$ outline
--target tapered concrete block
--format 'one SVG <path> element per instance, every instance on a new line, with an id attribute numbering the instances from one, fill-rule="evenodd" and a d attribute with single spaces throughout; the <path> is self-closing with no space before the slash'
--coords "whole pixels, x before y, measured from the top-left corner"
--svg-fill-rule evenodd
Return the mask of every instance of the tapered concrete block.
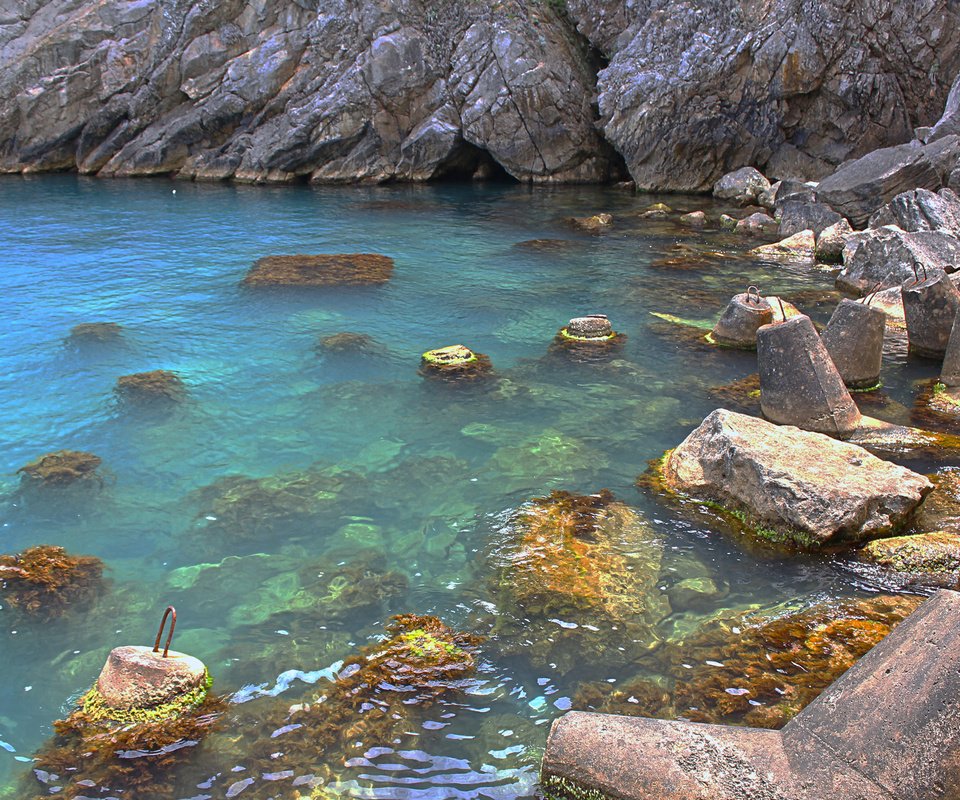
<path id="1" fill-rule="evenodd" d="M 774 318 L 773 310 L 769 302 L 758 294 L 744 293 L 734 296 L 724 311 L 712 332 L 712 337 L 718 344 L 745 349 L 756 349 L 756 331 L 763 325 L 770 324 Z"/>
<path id="2" fill-rule="evenodd" d="M 944 358 L 955 318 L 960 307 L 960 293 L 946 274 L 939 270 L 922 281 L 904 283 L 902 289 L 903 305 L 911 354 L 932 358 Z"/>
<path id="3" fill-rule="evenodd" d="M 550 800 L 580 800 L 600 797 L 622 800 L 959 800 L 960 790 L 960 690 L 960 593 L 943 590 L 927 601 L 780 732 L 578 712 L 571 712 L 553 723 L 542 763 L 541 786 Z"/>
<path id="4" fill-rule="evenodd" d="M 822 335 L 822 341 L 846 386 L 851 389 L 861 390 L 877 387 L 880 382 L 884 333 L 886 317 L 882 310 L 844 298 L 837 307 Z"/>
<path id="5" fill-rule="evenodd" d="M 802 429 L 840 437 L 851 434 L 860 423 L 860 414 L 826 348 L 808 316 L 800 315 L 781 323 L 762 326 L 757 333 L 758 363 L 761 391 L 761 411 L 766 418 L 778 424 L 793 425 Z"/>
<path id="6" fill-rule="evenodd" d="M 960 387 L 960 312 L 954 319 L 941 371 L 940 382 L 950 388 Z"/>

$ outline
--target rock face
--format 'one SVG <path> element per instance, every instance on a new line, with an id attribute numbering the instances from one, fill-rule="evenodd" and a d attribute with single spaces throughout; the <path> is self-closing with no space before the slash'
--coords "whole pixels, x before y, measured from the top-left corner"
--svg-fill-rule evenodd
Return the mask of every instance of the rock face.
<path id="1" fill-rule="evenodd" d="M 843 166 L 821 182 L 817 189 L 817 199 L 830 205 L 857 226 L 864 226 L 875 211 L 897 195 L 920 187 L 934 191 L 948 185 L 951 173 L 960 157 L 960 137 L 952 136 L 926 146 L 917 141 L 894 147 L 879 149 Z"/>
<path id="2" fill-rule="evenodd" d="M 674 492 L 704 501 L 715 502 L 752 516 L 761 525 L 807 546 L 865 541 L 899 529 L 934 486 L 922 476 L 874 457 L 861 448 L 820 435 L 720 409 L 710 414 L 665 460 L 662 468 L 665 485 Z"/>
<path id="3" fill-rule="evenodd" d="M 931 142 L 948 135 L 960 135 L 960 71 L 957 76 L 950 91 L 942 117 L 933 127 L 926 140 Z"/>
<path id="4" fill-rule="evenodd" d="M 960 197 L 948 187 L 936 193 L 922 188 L 900 194 L 870 217 L 869 224 L 871 228 L 877 228 L 887 225 L 894 225 L 905 231 L 912 232 L 942 230 L 960 238 Z"/>
<path id="5" fill-rule="evenodd" d="M 780 205 L 778 210 L 779 222 L 779 235 L 784 238 L 792 236 L 805 230 L 812 230 L 817 237 L 827 228 L 841 222 L 842 216 L 824 203 L 790 200 Z"/>
<path id="6" fill-rule="evenodd" d="M 722 0 L 567 1 L 564 14 L 548 2 L 486 4 L 471 0 L 442 6 L 423 0 L 370 4 L 354 0 L 197 3 L 178 0 L 156 5 L 134 0 L 27 0 L 0 16 L 0 169 L 8 171 L 71 169 L 107 175 L 172 174 L 195 178 L 285 182 L 301 178 L 321 182 L 437 179 L 446 176 L 489 176 L 500 168 L 520 180 L 584 182 L 621 178 L 624 159 L 640 189 L 708 190 L 725 173 L 750 163 L 775 176 L 821 177 L 848 158 L 909 139 L 913 127 L 932 124 L 941 114 L 960 61 L 960 43 L 950 34 L 960 26 L 960 11 L 953 0 L 920 0 L 920 5 L 880 0 L 852 6 L 847 0 L 783 0 L 734 3 Z"/>

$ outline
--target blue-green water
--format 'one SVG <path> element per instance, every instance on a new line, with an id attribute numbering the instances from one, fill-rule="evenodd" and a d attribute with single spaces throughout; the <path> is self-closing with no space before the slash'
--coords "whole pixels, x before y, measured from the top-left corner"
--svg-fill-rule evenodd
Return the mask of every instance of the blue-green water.
<path id="1" fill-rule="evenodd" d="M 698 348 L 668 335 L 650 312 L 714 319 L 729 296 L 756 282 L 766 293 L 805 294 L 798 304 L 822 322 L 833 306 L 809 293 L 832 287 L 830 275 L 756 265 L 741 255 L 749 243 L 636 216 L 656 199 L 688 211 L 708 204 L 695 198 L 647 198 L 601 189 L 531 190 L 518 186 L 323 189 L 247 187 L 49 177 L 0 179 L 0 495 L 0 553 L 48 543 L 104 559 L 112 587 L 92 612 L 35 625 L 0 611 L 0 785 L 11 787 L 29 767 L 29 757 L 96 677 L 110 647 L 151 643 L 164 606 L 174 603 L 180 615 L 174 647 L 205 659 L 220 690 L 244 699 L 266 691 L 298 701 L 328 680 L 332 666 L 381 633 L 391 613 L 435 614 L 452 626 L 488 635 L 501 612 L 491 582 L 490 550 L 507 511 L 556 488 L 585 493 L 607 488 L 646 517 L 664 547 L 664 588 L 693 563 L 724 590 L 696 613 L 856 594 L 871 589 L 827 559 L 758 558 L 715 531 L 693 527 L 643 494 L 633 484 L 649 460 L 676 444 L 718 403 L 706 390 L 756 371 L 752 354 Z M 478 679 L 457 702 L 437 705 L 420 726 L 348 763 L 326 764 L 345 796 L 417 799 L 530 797 L 547 729 L 584 680 L 622 681 L 637 668 L 583 657 L 574 665 L 542 664 L 499 650 L 496 635 L 485 644 Z M 202 489 L 229 475 L 267 478 L 307 470 L 349 470 L 349 487 L 329 502 L 283 519 L 241 519 L 242 536 L 218 519 Z M 304 291 L 252 290 L 239 284 L 254 260 L 266 254 L 376 251 L 396 259 L 394 276 L 383 286 Z M 362 609 L 325 619 L 300 602 L 304 566 L 329 570 L 353 562 L 404 576 L 408 587 Z M 44 453 L 65 448 L 90 451 L 103 458 L 104 486 L 77 492 L 21 494 L 16 469 Z M 603 311 L 629 339 L 614 361 L 586 365 L 546 356 L 551 339 L 567 318 Z M 457 342 L 489 355 L 501 380 L 494 391 L 464 390 L 425 381 L 416 374 L 421 351 Z M 251 764 L 226 764 L 214 741 L 182 772 L 177 797 L 234 796 L 264 781 Z M 176 371 L 187 384 L 187 400 L 167 410 L 124 407 L 112 392 L 118 376 L 160 368 Z M 884 379 L 891 397 L 908 403 L 912 380 L 935 368 L 888 362 Z M 114 343 L 74 342 L 68 336 L 74 324 L 101 321 L 120 323 L 123 337 Z M 367 334 L 375 344 L 359 354 L 333 353 L 317 347 L 319 337 L 345 331 Z M 561 219 L 600 211 L 617 215 L 615 231 L 597 236 L 574 233 Z M 689 255 L 687 246 L 726 254 L 705 264 L 657 264 L 658 258 Z M 568 246 L 544 253 L 514 246 L 528 239 L 567 239 Z M 676 608 L 667 625 L 682 631 L 687 609 Z M 190 565 L 217 564 L 198 580 Z"/>

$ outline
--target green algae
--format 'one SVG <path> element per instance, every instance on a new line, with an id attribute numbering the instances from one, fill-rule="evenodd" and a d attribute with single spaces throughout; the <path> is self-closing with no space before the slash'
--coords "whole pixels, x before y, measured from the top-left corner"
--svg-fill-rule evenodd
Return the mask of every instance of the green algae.
<path id="1" fill-rule="evenodd" d="M 126 709 L 114 708 L 106 703 L 96 686 L 92 687 L 78 702 L 79 709 L 89 724 L 110 727 L 121 725 L 134 725 L 156 723 L 174 718 L 189 712 L 202 704 L 213 684 L 212 677 L 208 670 L 201 685 L 169 702 L 151 707 L 133 707 Z"/>

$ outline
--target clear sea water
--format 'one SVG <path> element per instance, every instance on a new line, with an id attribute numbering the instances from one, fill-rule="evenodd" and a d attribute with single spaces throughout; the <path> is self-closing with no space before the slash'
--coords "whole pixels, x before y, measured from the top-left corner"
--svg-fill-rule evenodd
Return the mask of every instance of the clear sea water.
<path id="1" fill-rule="evenodd" d="M 104 559 L 111 589 L 93 611 L 45 624 L 13 623 L 9 609 L 0 609 L 0 787 L 11 788 L 30 767 L 29 757 L 93 681 L 112 646 L 152 643 L 164 606 L 174 604 L 180 613 L 174 647 L 205 660 L 220 690 L 242 700 L 268 691 L 293 703 L 318 692 L 338 662 L 381 634 L 391 613 L 435 614 L 453 627 L 489 634 L 498 615 L 489 554 L 503 516 L 526 500 L 560 488 L 584 494 L 606 488 L 646 517 L 675 564 L 697 563 L 725 591 L 695 613 L 855 596 L 878 588 L 832 559 L 760 556 L 721 533 L 690 524 L 634 486 L 649 461 L 680 442 L 718 403 L 707 390 L 755 372 L 755 355 L 693 346 L 651 311 L 702 321 L 715 319 L 729 296 L 753 284 L 784 295 L 823 323 L 835 304 L 830 273 L 757 264 L 744 255 L 749 243 L 728 234 L 700 233 L 638 214 L 659 199 L 680 210 L 721 210 L 700 197 L 643 197 L 600 188 L 531 189 L 515 185 L 348 188 L 256 187 L 47 176 L 0 178 L 0 553 L 49 543 Z M 588 659 L 564 669 L 499 652 L 495 636 L 484 645 L 478 681 L 455 703 L 441 704 L 395 742 L 378 743 L 363 759 L 328 765 L 343 797 L 426 799 L 532 797 L 546 732 L 584 680 L 624 681 L 636 670 Z M 196 493 L 226 476 L 266 477 L 326 467 L 352 471 L 364 485 L 322 512 L 266 525 L 253 540 L 225 537 Z M 397 267 L 387 285 L 315 291 L 251 290 L 239 284 L 254 261 L 265 254 L 375 252 L 394 257 Z M 303 565 L 347 563 L 353 558 L 402 573 L 409 587 L 381 603 L 327 621 L 291 602 Z M 103 458 L 104 485 L 82 492 L 24 496 L 16 470 L 41 454 L 65 448 L 89 451 Z M 573 315 L 604 312 L 629 339 L 611 363 L 582 364 L 546 357 L 554 333 Z M 489 355 L 505 390 L 484 392 L 427 382 L 416 373 L 421 351 L 458 342 Z M 112 392 L 120 375 L 161 368 L 176 371 L 187 384 L 187 400 L 165 411 L 123 407 Z M 210 751 L 184 771 L 177 797 L 238 796 L 262 778 L 240 761 L 230 767 Z M 894 352 L 885 367 L 886 414 L 905 419 L 916 379 L 935 375 L 935 364 L 908 364 Z M 98 320 L 120 323 L 123 337 L 116 343 L 71 343 L 72 326 Z M 374 347 L 352 355 L 318 349 L 319 338 L 346 331 L 372 336 Z M 617 217 L 613 231 L 593 237 L 570 229 L 562 218 L 602 211 Z M 530 239 L 561 239 L 568 244 L 544 253 L 514 246 Z M 192 586 L 185 566 L 221 564 Z M 689 255 L 698 248 L 722 254 L 702 263 Z"/>

